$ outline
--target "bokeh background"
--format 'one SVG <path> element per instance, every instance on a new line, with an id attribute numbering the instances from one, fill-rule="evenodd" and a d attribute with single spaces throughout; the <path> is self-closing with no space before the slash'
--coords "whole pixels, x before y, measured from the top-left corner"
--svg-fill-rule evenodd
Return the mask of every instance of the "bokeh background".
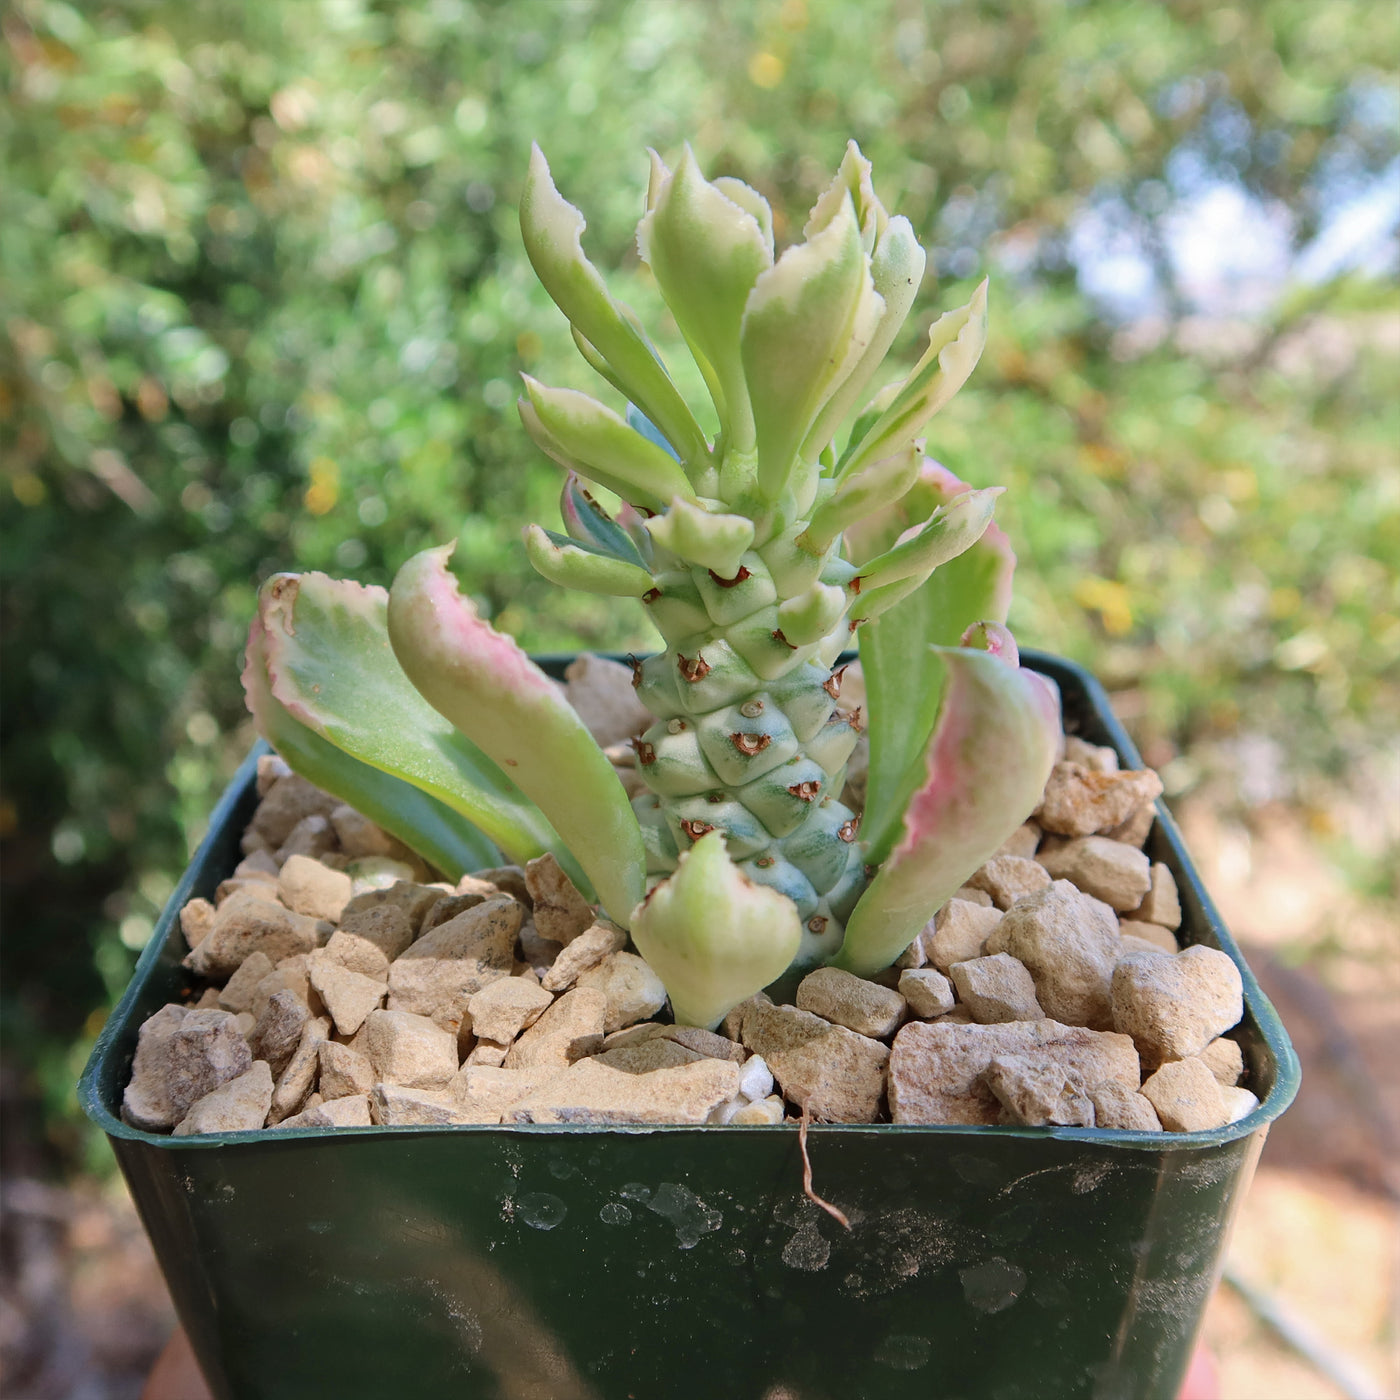
<path id="1" fill-rule="evenodd" d="M 992 339 L 974 380 L 930 428 L 929 449 L 971 483 L 1009 486 L 998 512 L 1021 557 L 1013 625 L 1023 642 L 1067 653 L 1098 671 L 1180 814 L 1210 883 L 1289 1021 L 1310 1072 L 1300 1106 L 1277 1128 L 1211 1324 L 1228 1398 L 1394 1394 L 1395 1083 L 1400 822 L 1400 10 L 1387 0 L 941 0 L 296 0 L 12 0 L 0 10 L 5 97 L 0 112 L 0 626 L 3 630 L 3 1238 L 0 1242 L 0 1383 L 17 1398 L 134 1396 L 170 1316 L 104 1145 L 78 1115 L 72 1085 L 224 783 L 251 740 L 236 673 L 258 582 L 275 569 L 316 569 L 384 584 L 408 554 L 456 535 L 462 578 L 497 624 L 533 648 L 644 646 L 640 610 L 563 597 L 527 569 L 519 527 L 556 516 L 557 476 L 526 440 L 513 409 L 520 372 L 588 388 L 562 319 L 535 284 L 519 242 L 515 205 L 532 139 L 544 146 L 561 189 L 588 214 L 590 253 L 651 324 L 659 306 L 632 244 L 652 146 L 672 156 L 690 139 L 707 172 L 737 174 L 768 195 L 790 239 L 853 135 L 874 162 L 877 190 L 930 247 L 929 273 L 902 347 L 911 362 L 929 319 L 992 277 Z"/>

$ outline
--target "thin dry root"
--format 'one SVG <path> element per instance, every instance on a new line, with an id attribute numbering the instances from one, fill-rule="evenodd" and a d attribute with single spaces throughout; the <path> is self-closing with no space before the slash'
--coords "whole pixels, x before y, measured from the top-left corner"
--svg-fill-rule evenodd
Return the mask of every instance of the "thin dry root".
<path id="1" fill-rule="evenodd" d="M 852 1229 L 848 1217 L 837 1207 L 824 1199 L 814 1191 L 812 1183 L 812 1171 L 807 1144 L 807 1131 L 811 1120 L 809 1107 L 804 1105 L 799 1128 L 799 1144 L 803 1165 L 803 1189 L 806 1197 L 829 1214 L 847 1230 Z"/>

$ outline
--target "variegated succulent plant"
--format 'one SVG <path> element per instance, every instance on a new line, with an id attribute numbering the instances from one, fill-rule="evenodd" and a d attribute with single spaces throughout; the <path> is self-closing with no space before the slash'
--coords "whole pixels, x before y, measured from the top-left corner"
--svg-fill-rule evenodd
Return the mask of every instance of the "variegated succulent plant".
<path id="1" fill-rule="evenodd" d="M 1020 664 L 1005 623 L 1014 557 L 990 517 L 998 488 L 973 490 L 923 457 L 922 430 L 974 370 L 984 342 L 987 286 L 932 324 L 927 351 L 903 380 L 879 388 L 876 375 L 913 304 L 926 259 L 906 218 L 889 216 L 873 191 L 870 167 L 853 142 L 795 245 L 776 257 L 769 204 L 737 179 L 705 180 L 688 148 L 672 171 L 655 156 L 637 245 L 707 385 L 720 428 L 711 441 L 631 311 L 615 299 L 582 250 L 583 216 L 556 191 L 543 155 L 534 150 L 520 210 L 526 252 L 588 363 L 627 400 L 624 415 L 585 394 L 526 380 L 519 410 L 530 437 L 564 469 L 563 534 L 529 526 L 525 546 L 538 572 L 564 587 L 641 601 L 665 646 L 635 666 L 636 693 L 656 722 L 633 742 L 646 793 L 630 802 L 614 768 L 552 682 L 460 594 L 443 548 L 412 557 L 386 592 L 313 574 L 275 577 L 264 587 L 248 647 L 245 686 L 261 731 L 295 769 L 365 812 L 447 874 L 549 852 L 631 937 L 666 984 L 677 1020 L 709 1026 L 755 990 L 822 961 L 868 975 L 892 963 L 939 906 L 1034 809 L 1054 756 L 1059 712 L 1052 688 Z M 863 812 L 841 804 L 846 764 L 864 727 L 871 753 Z M 841 707 L 842 653 L 858 643 L 867 697 L 864 712 Z M 620 498 L 610 514 L 584 483 Z"/>

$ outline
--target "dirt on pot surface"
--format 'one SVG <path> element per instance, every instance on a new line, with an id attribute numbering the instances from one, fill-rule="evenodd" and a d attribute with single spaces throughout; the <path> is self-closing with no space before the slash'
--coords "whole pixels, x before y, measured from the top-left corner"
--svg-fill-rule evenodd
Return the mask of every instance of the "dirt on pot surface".
<path id="1" fill-rule="evenodd" d="M 145 1234 L 119 1178 L 100 1186 L 89 1180 L 67 1188 L 12 1176 L 0 1196 L 0 1394 L 20 1400 L 134 1400 L 174 1325 L 173 1309 Z M 1233 1234 L 1227 1265 L 1285 1307 L 1334 1353 L 1372 1378 L 1372 1396 L 1400 1395 L 1400 1363 L 1395 1354 L 1393 1320 L 1400 1297 L 1400 1212 L 1393 1201 L 1349 1184 L 1346 1158 L 1303 1171 L 1271 1140 Z M 1299 1355 L 1226 1284 L 1219 1289 L 1206 1314 L 1203 1335 L 1214 1356 L 1220 1381 L 1219 1400 L 1345 1400 L 1345 1393 Z M 1315 1066 L 1304 1054 L 1305 1079 Z"/>

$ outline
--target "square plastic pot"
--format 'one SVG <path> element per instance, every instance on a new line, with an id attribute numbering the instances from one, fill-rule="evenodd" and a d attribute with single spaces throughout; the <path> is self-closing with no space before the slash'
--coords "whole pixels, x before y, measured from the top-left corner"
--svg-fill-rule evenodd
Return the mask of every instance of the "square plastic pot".
<path id="1" fill-rule="evenodd" d="M 1184 941 L 1222 948 L 1241 966 L 1247 1008 L 1238 1035 L 1259 1107 L 1242 1121 L 1209 1133 L 1135 1134 L 1108 1130 L 836 1125 L 812 1128 L 809 1141 L 816 1190 L 851 1217 L 850 1233 L 803 1197 L 797 1134 L 792 1127 L 599 1128 L 538 1126 L 311 1130 L 174 1138 L 139 1132 L 120 1121 L 119 1106 L 143 1020 L 190 989 L 177 913 L 190 896 L 209 895 L 239 859 L 239 839 L 256 802 L 254 754 L 237 774 L 94 1051 L 80 1085 L 85 1110 L 109 1135 L 195 1351 L 216 1396 L 276 1400 L 442 1394 L 515 1400 L 895 1400 L 896 1396 L 1174 1400 L 1238 1208 L 1271 1122 L 1295 1096 L 1299 1069 L 1286 1035 L 1201 885 L 1170 817 L 1162 806 L 1146 849 L 1173 869 L 1181 894 Z M 1022 654 L 1060 685 L 1069 722 L 1090 742 L 1113 745 L 1128 768 L 1142 765 L 1096 682 L 1084 670 L 1049 655 Z"/>

